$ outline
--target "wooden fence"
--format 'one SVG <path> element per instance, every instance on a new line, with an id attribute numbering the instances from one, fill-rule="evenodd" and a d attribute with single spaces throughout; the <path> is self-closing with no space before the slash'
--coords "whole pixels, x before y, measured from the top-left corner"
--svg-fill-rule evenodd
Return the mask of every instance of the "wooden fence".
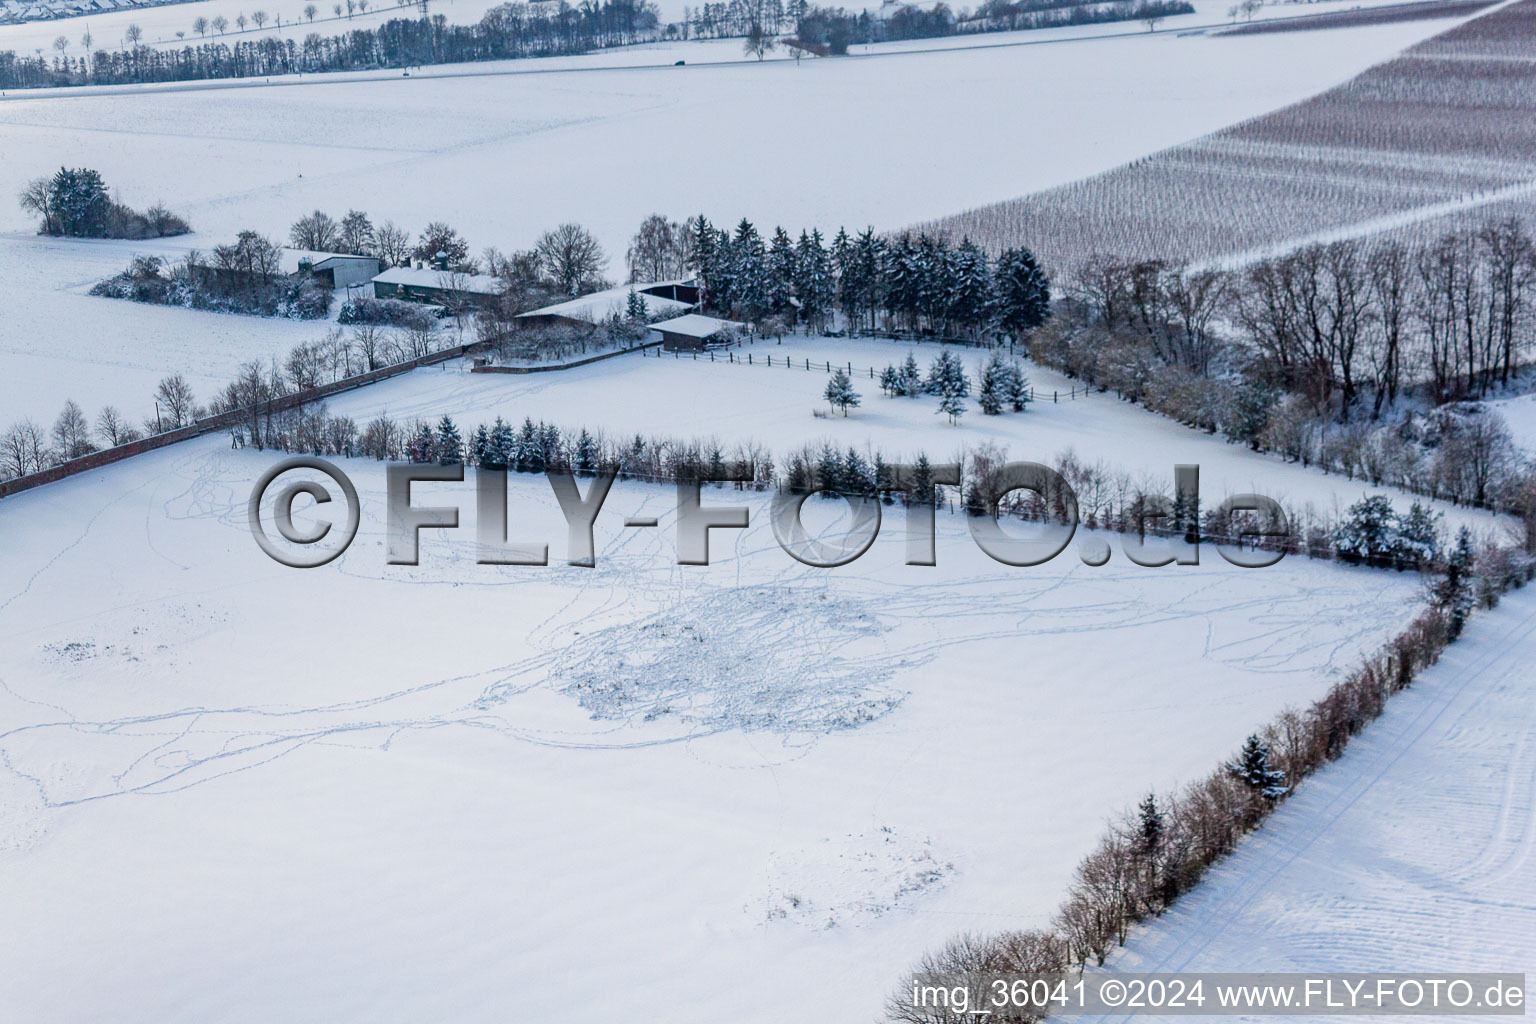
<path id="1" fill-rule="evenodd" d="M 852 363 L 833 364 L 826 360 L 811 361 L 808 357 L 796 360 L 788 356 L 758 355 L 750 351 L 739 352 L 736 348 L 722 349 L 688 350 L 691 360 L 770 368 L 779 367 L 788 369 L 830 373 L 837 369 L 845 370 L 851 377 L 867 375 L 868 379 L 878 380 L 880 372 L 873 367 L 860 367 L 855 369 Z M 1080 388 L 1074 384 L 1065 395 L 1055 389 L 1048 392 L 1029 387 L 1030 401 L 1044 401 L 1047 394 L 1053 403 L 1075 400 L 1088 395 L 1092 389 L 1086 385 Z M 683 350 L 675 350 L 671 353 L 675 359 L 682 359 Z M 655 358 L 665 358 L 666 353 L 657 348 Z M 650 357 L 643 350 L 642 356 Z"/>
<path id="2" fill-rule="evenodd" d="M 14 494 L 152 451 L 244 423 L 251 417 L 251 409 L 247 407 L 201 418 L 184 427 L 163 432 L 64 462 L 44 470 L 0 482 L 0 499 Z M 316 387 L 299 391 L 262 403 L 262 412 L 278 412 L 294 408 L 397 376 L 424 366 L 433 365 L 463 356 L 478 345 L 473 343 L 454 347 Z"/>

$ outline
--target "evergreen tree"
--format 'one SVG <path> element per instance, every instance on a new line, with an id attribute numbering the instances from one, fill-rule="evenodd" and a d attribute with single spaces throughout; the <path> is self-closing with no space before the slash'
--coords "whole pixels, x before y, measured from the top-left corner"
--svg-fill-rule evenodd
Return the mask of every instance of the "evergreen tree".
<path id="1" fill-rule="evenodd" d="M 947 317 L 954 328 L 969 337 L 975 337 L 985 324 L 989 316 L 992 292 L 992 280 L 986 256 L 978 246 L 966 238 L 948 261 L 948 302 Z"/>
<path id="2" fill-rule="evenodd" d="M 1004 399 L 1014 412 L 1022 412 L 1031 400 L 1029 380 L 1017 360 L 1010 360 L 1006 367 L 1006 377 L 1004 385 Z"/>
<path id="3" fill-rule="evenodd" d="M 1460 635 L 1473 605 L 1473 573 L 1474 559 L 1471 533 L 1464 525 L 1458 532 L 1455 546 L 1446 561 L 1445 574 L 1431 589 L 1432 602 L 1446 614 L 1448 621 L 1448 631 L 1452 640 Z"/>
<path id="4" fill-rule="evenodd" d="M 912 329 L 917 327 L 922 307 L 921 296 L 921 275 L 918 268 L 919 260 L 916 245 L 910 237 L 905 236 L 885 247 L 883 264 L 884 304 L 894 319 Z"/>
<path id="5" fill-rule="evenodd" d="M 875 492 L 874 481 L 868 464 L 855 448 L 849 447 L 845 453 L 839 481 L 839 492 L 846 495 L 859 496 L 866 496 Z"/>
<path id="6" fill-rule="evenodd" d="M 809 234 L 802 232 L 796 251 L 797 278 L 796 292 L 801 304 L 799 313 L 810 331 L 818 333 L 825 329 L 826 322 L 832 315 L 836 292 L 831 263 L 820 232 L 813 229 Z"/>
<path id="7" fill-rule="evenodd" d="M 913 274 L 919 323 L 924 317 L 932 329 L 945 335 L 949 333 L 948 315 L 950 306 L 951 283 L 955 275 L 954 256 L 944 239 L 922 235 L 914 252 Z"/>
<path id="8" fill-rule="evenodd" d="M 983 368 L 978 393 L 978 406 L 985 415 L 999 415 L 1008 401 L 1008 384 L 1010 372 L 999 351 L 994 351 Z"/>
<path id="9" fill-rule="evenodd" d="M 575 448 L 575 470 L 582 475 L 590 475 L 597 469 L 598 455 L 598 445 L 586 428 L 582 428 L 577 440 Z"/>
<path id="10" fill-rule="evenodd" d="M 644 300 L 635 289 L 631 288 L 626 299 L 625 319 L 632 325 L 645 325 L 649 319 L 649 313 L 648 308 Z"/>
<path id="11" fill-rule="evenodd" d="M 1166 831 L 1166 819 L 1158 805 L 1154 794 L 1149 793 L 1138 806 L 1137 828 L 1134 843 L 1136 852 L 1140 857 L 1149 859 L 1155 857 L 1161 848 Z"/>
<path id="12" fill-rule="evenodd" d="M 876 314 L 883 305 L 889 305 L 888 293 L 890 286 L 886 273 L 888 258 L 888 247 L 883 238 L 877 235 L 871 226 L 857 237 L 854 247 L 854 261 L 857 269 L 856 280 L 858 295 L 857 305 L 868 317 L 870 330 L 875 327 Z"/>
<path id="13" fill-rule="evenodd" d="M 436 441 L 432 429 L 427 424 L 422 423 L 408 445 L 408 457 L 412 463 L 431 463 L 437 460 Z"/>
<path id="14" fill-rule="evenodd" d="M 689 221 L 687 229 L 689 234 L 687 264 L 704 290 L 704 302 L 708 307 L 716 304 L 713 294 L 716 284 L 712 277 L 715 267 L 715 252 L 716 232 L 706 217 L 701 214 Z"/>
<path id="15" fill-rule="evenodd" d="M 490 446 L 490 438 L 488 428 L 482 423 L 477 426 L 472 442 L 472 457 L 474 465 L 484 465 L 486 456 Z"/>
<path id="16" fill-rule="evenodd" d="M 506 470 L 511 461 L 515 447 L 515 436 L 511 427 L 498 415 L 490 431 L 486 451 L 480 462 L 485 468 Z"/>
<path id="17" fill-rule="evenodd" d="M 920 452 L 914 464 L 911 476 L 910 490 L 907 494 L 908 504 L 936 504 L 936 496 L 934 476 L 930 461 L 925 453 Z"/>
<path id="18" fill-rule="evenodd" d="M 1245 374 L 1235 390 L 1228 415 L 1223 422 L 1223 431 L 1229 441 L 1248 445 L 1253 450 L 1259 450 L 1261 437 L 1268 422 L 1270 410 L 1275 405 L 1277 397 L 1273 389 L 1262 381 Z"/>
<path id="19" fill-rule="evenodd" d="M 965 392 L 947 390 L 940 396 L 941 400 L 936 413 L 942 413 L 947 415 L 951 424 L 957 424 L 968 408 L 965 399 Z"/>
<path id="20" fill-rule="evenodd" d="M 1268 800 L 1276 799 L 1289 791 L 1289 787 L 1283 785 L 1285 772 L 1273 769 L 1270 762 L 1271 750 L 1257 734 L 1248 736 L 1241 750 L 1238 759 L 1227 763 L 1226 767 L 1229 773 L 1240 780 L 1252 791 Z"/>
<path id="21" fill-rule="evenodd" d="M 836 278 L 836 301 L 850 327 L 858 327 L 860 320 L 862 292 L 859 282 L 859 271 L 855 247 L 845 228 L 840 228 L 832 243 L 831 262 Z"/>
<path id="22" fill-rule="evenodd" d="M 438 464 L 446 466 L 460 464 L 463 460 L 463 451 L 462 440 L 459 430 L 449 416 L 445 414 L 439 422 L 436 437 L 436 452 Z"/>
<path id="23" fill-rule="evenodd" d="M 824 443 L 818 455 L 815 471 L 815 482 L 818 489 L 836 489 L 839 483 L 841 475 L 841 461 L 836 451 L 828 444 Z"/>
<path id="24" fill-rule="evenodd" d="M 515 469 L 520 472 L 543 472 L 545 468 L 543 450 L 542 435 L 529 416 L 525 420 L 519 431 L 516 443 L 513 464 Z"/>
<path id="25" fill-rule="evenodd" d="M 765 292 L 765 304 L 768 312 L 777 312 L 790 305 L 790 300 L 798 294 L 797 285 L 799 270 L 795 247 L 789 236 L 782 227 L 777 227 L 768 253 Z"/>
<path id="26" fill-rule="evenodd" d="M 882 391 L 888 396 L 893 396 L 898 393 L 897 390 L 900 385 L 900 377 L 899 372 L 894 365 L 888 365 L 880 374 L 879 381 Z"/>
<path id="27" fill-rule="evenodd" d="M 947 348 L 942 350 L 930 365 L 929 373 L 924 383 L 924 389 L 928 394 L 941 396 L 947 393 L 953 393 L 962 396 L 969 394 L 970 383 L 961 361 Z"/>
<path id="28" fill-rule="evenodd" d="M 540 422 L 540 448 L 544 469 L 563 470 L 567 468 L 566 458 L 562 434 L 555 424 L 547 424 Z"/>
<path id="29" fill-rule="evenodd" d="M 1017 340 L 1042 323 L 1050 316 L 1050 281 L 1029 249 L 1006 249 L 997 260 L 992 283 L 993 319 L 999 330 Z"/>
<path id="30" fill-rule="evenodd" d="M 710 274 L 713 306 L 719 311 L 730 312 L 737 304 L 736 286 L 738 271 L 735 249 L 730 235 L 727 231 L 721 230 L 715 233 L 712 245 L 711 268 Z"/>
<path id="31" fill-rule="evenodd" d="M 897 394 L 909 397 L 915 397 L 923 392 L 923 379 L 914 355 L 910 351 L 899 371 Z"/>
<path id="32" fill-rule="evenodd" d="M 1395 517 L 1389 500 L 1385 496 L 1377 495 L 1363 498 L 1349 507 L 1343 520 L 1335 531 L 1334 546 L 1340 558 L 1348 562 L 1375 565 L 1384 564 L 1396 546 Z"/>
<path id="33" fill-rule="evenodd" d="M 61 234 L 71 237 L 106 237 L 111 205 L 109 193 L 99 173 L 89 168 L 61 168 L 49 182 L 49 200 L 53 221 Z"/>
<path id="34" fill-rule="evenodd" d="M 1439 529 L 1443 514 L 1439 512 L 1431 512 L 1422 502 L 1414 501 L 1408 513 L 1398 517 L 1393 553 L 1403 564 L 1417 568 L 1432 563 L 1438 555 Z"/>
<path id="35" fill-rule="evenodd" d="M 766 260 L 762 239 L 753 225 L 743 217 L 737 228 L 730 247 L 734 262 L 731 291 L 734 306 L 748 322 L 758 320 L 768 311 Z"/>
<path id="36" fill-rule="evenodd" d="M 860 395 L 853 389 L 849 375 L 845 369 L 839 368 L 833 372 L 824 392 L 824 396 L 831 406 L 842 411 L 844 416 L 848 416 L 848 408 L 860 406 Z"/>

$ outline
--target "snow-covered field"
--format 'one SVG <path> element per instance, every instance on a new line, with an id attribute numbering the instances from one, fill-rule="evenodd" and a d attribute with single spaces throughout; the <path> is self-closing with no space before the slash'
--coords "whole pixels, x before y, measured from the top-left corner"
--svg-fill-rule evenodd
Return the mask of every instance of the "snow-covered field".
<path id="1" fill-rule="evenodd" d="M 473 484 L 417 485 L 415 504 L 459 504 L 461 530 L 423 532 L 419 567 L 385 565 L 384 466 L 338 459 L 361 493 L 362 531 L 344 557 L 315 571 L 288 570 L 261 555 L 246 526 L 250 487 L 280 456 L 235 448 L 216 434 L 0 499 L 0 1018 L 24 1021 L 646 1021 L 873 1021 L 902 970 L 955 933 L 1043 925 L 1110 814 L 1205 773 L 1286 705 L 1305 705 L 1398 629 L 1424 599 L 1420 577 L 1290 558 L 1269 569 L 1131 566 L 1113 535 L 1109 565 L 1091 569 L 1073 548 L 1042 568 L 1007 568 L 984 557 L 957 515 L 939 514 L 936 568 L 905 566 L 904 512 L 892 506 L 871 552 L 836 571 L 803 567 L 775 544 L 763 494 L 709 488 L 706 505 L 749 505 L 751 528 L 712 533 L 710 567 L 677 566 L 673 488 L 617 483 L 596 525 L 597 567 L 566 566 L 566 526 L 542 477 L 511 476 L 511 540 L 549 543 L 549 568 L 477 565 Z M 1318 92 L 1444 26 L 1415 22 L 1211 40 L 1169 32 L 1039 46 L 910 45 L 836 61 L 740 63 L 737 41 L 659 46 L 556 61 L 433 69 L 412 79 L 359 75 L 0 98 L 0 196 L 60 165 L 95 166 L 128 204 L 168 203 L 199 229 L 193 237 L 143 244 L 38 239 L 10 205 L 0 222 L 0 429 L 23 415 L 48 424 L 65 398 L 142 417 L 159 378 L 180 371 L 203 401 L 245 360 L 279 355 L 328 326 L 149 307 L 85 294 L 139 251 L 178 256 L 252 227 L 280 239 L 301 213 L 359 208 L 412 229 L 448 219 L 478 248 L 525 249 L 542 230 L 575 219 L 597 233 L 619 278 L 627 240 L 646 213 L 799 226 L 888 228 L 1076 179 Z M 1519 688 L 1534 599 L 1521 594 L 1473 624 L 1468 637 L 1167 919 L 1141 934 L 1116 966 L 1513 968 L 1532 953 L 1529 701 Z M 906 356 L 894 342 L 797 337 L 749 346 L 753 365 L 628 355 L 556 374 L 473 374 L 455 362 L 342 395 L 328 409 L 357 418 L 545 421 L 606 432 L 758 442 L 777 454 L 818 442 L 944 460 L 988 440 L 1018 459 L 1050 461 L 1065 452 L 1159 486 L 1179 463 L 1199 464 L 1204 502 L 1253 490 L 1326 515 L 1360 498 L 1363 485 L 1251 453 L 1102 394 L 1051 402 L 1073 383 L 1030 366 L 1039 401 L 1027 413 L 944 422 L 931 399 L 885 399 L 868 373 Z M 827 374 L 804 361 L 850 365 L 864 403 L 848 417 L 817 418 Z M 840 531 L 842 502 L 808 502 L 811 529 Z M 1496 531 L 1492 516 L 1445 507 L 1447 521 Z M 467 21 L 477 0 L 432 0 L 434 10 Z M 186 18 L 232 0 L 154 11 Z"/>
<path id="2" fill-rule="evenodd" d="M 315 571 L 287 570 L 261 556 L 245 529 L 245 501 L 256 476 L 276 459 L 211 437 L 0 501 L 0 895 L 9 925 L 0 935 L 0 1003 L 18 1020 L 471 1020 L 868 1021 L 912 957 L 957 930 L 1041 924 L 1107 815 L 1144 792 L 1204 773 L 1240 736 L 1288 703 L 1304 702 L 1396 628 L 1418 595 L 1414 579 L 1290 558 L 1269 570 L 1237 570 L 1216 559 L 1185 569 L 1087 568 L 1071 552 L 1038 570 L 1007 569 L 980 555 L 955 517 L 940 515 L 937 569 L 905 566 L 898 509 L 865 558 L 837 571 L 805 569 L 775 546 L 758 496 L 711 489 L 705 503 L 753 505 L 749 530 L 714 533 L 711 567 L 675 566 L 671 488 L 618 484 L 597 523 L 597 568 L 567 568 L 560 512 L 541 477 L 513 476 L 513 539 L 549 540 L 552 568 L 476 566 L 470 485 L 418 485 L 415 501 L 466 506 L 457 536 L 424 535 L 419 568 L 384 566 L 381 465 L 344 461 L 363 498 L 363 531 L 342 560 Z M 660 515 L 659 529 L 624 529 L 632 514 Z M 812 503 L 812 523 L 827 524 L 836 505 Z"/>
<path id="3" fill-rule="evenodd" d="M 1536 456 L 1536 394 L 1526 394 L 1510 398 L 1488 401 L 1488 406 L 1497 412 L 1503 419 L 1508 427 L 1515 442 L 1528 453 Z"/>
<path id="4" fill-rule="evenodd" d="M 1113 955 L 1111 967 L 1129 971 L 1528 971 L 1536 958 L 1536 857 L 1536 704 L 1531 695 L 1531 664 L 1536 652 L 1536 593 L 1527 590 L 1507 596 L 1499 609 L 1476 617 L 1462 640 L 1389 705 L 1386 714 L 1355 740 L 1341 760 L 1318 773 L 1227 861 L 1217 866 L 1198 889 Z M 1536 992 L 1527 982 L 1527 1004 Z"/>
<path id="5" fill-rule="evenodd" d="M 25 416 L 45 426 L 51 423 L 66 399 L 75 399 L 93 418 L 103 405 L 113 405 L 134 424 L 153 415 L 153 393 L 158 382 L 170 373 L 182 373 L 204 403 L 229 381 L 240 362 L 283 356 L 296 344 L 320 338 L 327 327 L 322 323 L 218 314 L 88 296 L 91 285 L 124 269 L 134 253 L 151 253 L 178 260 L 197 243 L 181 239 L 146 242 L 63 239 L 14 234 L 0 237 L 0 264 L 5 267 L 5 281 L 0 290 L 6 304 L 0 326 L 0 429 Z"/>
<path id="6" fill-rule="evenodd" d="M 974 408 L 952 427 L 930 398 L 887 398 L 868 374 L 912 353 L 925 370 L 939 347 L 874 340 L 786 337 L 781 344 L 768 340 L 736 350 L 736 359 L 754 358 L 752 365 L 630 355 L 558 373 L 530 375 L 472 374 L 462 362 L 429 368 L 331 400 L 328 408 L 363 423 L 382 412 L 404 423 L 417 417 L 434 422 L 446 412 L 470 427 L 511 410 L 519 421 L 526 415 L 573 429 L 601 427 L 611 438 L 628 438 L 637 432 L 664 437 L 717 438 L 727 444 L 754 440 L 780 457 L 803 445 L 829 440 L 838 448 L 875 446 L 890 455 L 913 457 L 920 449 L 938 461 L 990 440 L 1017 458 L 1051 463 L 1064 452 L 1167 488 L 1177 462 L 1200 465 L 1202 498 L 1211 505 L 1235 493 L 1256 492 L 1326 517 L 1371 493 L 1388 493 L 1404 508 L 1414 497 L 1289 463 L 1190 429 L 1105 393 L 1082 396 L 1080 384 L 1032 364 L 1026 367 L 1038 397 L 1025 413 L 986 417 Z M 864 403 L 848 417 L 815 418 L 813 411 L 829 411 L 822 397 L 828 364 L 854 366 L 853 383 Z M 1481 533 L 1498 530 L 1489 514 L 1435 502 L 1451 524 L 1466 523 Z M 984 356 L 975 350 L 954 349 L 976 378 Z M 1076 385 L 1077 399 L 1065 399 Z"/>
<path id="7" fill-rule="evenodd" d="M 339 215 L 355 207 L 415 230 L 438 218 L 459 225 L 474 247 L 525 248 L 543 231 L 567 219 L 587 224 L 608 249 L 610 275 L 620 277 L 627 242 L 644 216 L 657 210 L 679 220 L 700 211 L 727 223 L 747 215 L 763 225 L 887 228 L 1072 180 L 1305 96 L 1342 79 L 1434 30 L 1430 22 L 1226 39 L 1166 35 L 812 62 L 497 75 L 527 62 L 462 67 L 469 76 L 339 82 L 316 76 L 227 89 L 109 92 L 77 90 L 64 97 L 7 97 L 0 105 L 6 158 L 0 161 L 0 195 L 14 195 L 26 180 L 62 165 L 96 167 L 125 202 L 141 207 L 160 200 L 189 217 L 199 234 L 176 243 L 207 248 L 250 226 L 282 240 L 291 221 L 317 206 Z M 95 279 L 121 268 L 120 247 L 34 242 L 25 214 L 9 204 L 0 209 L 0 264 L 12 269 L 0 280 L 0 423 L 25 415 L 49 422 L 67 396 L 90 406 L 110 400 L 136 416 L 148 413 L 144 382 L 173 367 L 210 381 L 226 378 L 243 359 L 285 349 L 303 328 L 82 298 Z M 1020 97 L 1004 118 L 976 96 Z M 56 358 L 75 353 L 63 374 Z"/>
<path id="8" fill-rule="evenodd" d="M 368 10 L 337 16 L 333 10 L 335 0 L 313 0 L 318 10 L 313 22 L 304 17 L 304 9 L 312 0 L 198 0 L 191 2 L 80 17 L 0 25 L 0 47 L 26 56 L 40 50 L 52 57 L 54 40 L 62 35 L 71 43 L 64 53 L 77 59 L 86 52 L 81 39 L 88 31 L 92 38 L 91 51 L 125 49 L 128 25 L 140 26 L 143 44 L 170 47 L 210 42 L 230 43 L 267 37 L 303 39 L 309 32 L 338 36 L 355 29 L 376 27 L 392 19 L 422 17 L 419 3 L 373 2 Z M 1123 22 L 1026 32 L 974 34 L 855 47 L 856 53 L 906 49 L 1137 32 L 1142 28 L 1140 22 Z M 1254 19 L 1260 21 L 1389 4 L 1400 0 L 1321 0 L 1315 3 L 1268 4 Z M 1177 32 L 1228 21 L 1228 0 L 1195 0 L 1195 14 L 1170 17 L 1159 23 L 1158 31 Z M 506 0 L 428 0 L 428 16 L 442 15 L 451 24 L 472 24 Z M 675 59 L 734 60 L 742 58 L 742 40 L 735 38 L 686 44 Z M 199 36 L 192 27 L 197 18 L 213 19 L 222 15 L 229 23 L 225 33 Z M 656 2 L 662 22 L 680 21 L 688 4 L 675 0 Z M 241 14 L 250 15 L 260 8 L 272 18 L 262 29 L 251 23 L 241 32 L 234 21 Z M 645 51 L 654 47 L 628 47 L 592 55 L 591 61 L 627 61 L 622 54 Z M 781 50 L 769 58 L 788 59 L 788 54 Z M 666 53 L 675 44 L 661 44 Z"/>

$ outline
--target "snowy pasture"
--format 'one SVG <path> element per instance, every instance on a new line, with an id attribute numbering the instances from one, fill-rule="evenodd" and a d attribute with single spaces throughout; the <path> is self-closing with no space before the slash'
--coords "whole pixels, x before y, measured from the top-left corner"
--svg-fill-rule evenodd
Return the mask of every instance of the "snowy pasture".
<path id="1" fill-rule="evenodd" d="M 318 339 L 326 329 L 323 323 L 230 315 L 135 303 L 87 295 L 92 285 L 123 270 L 134 253 L 152 253 L 176 261 L 198 243 L 183 238 L 138 242 L 68 239 L 20 235 L 0 237 L 0 266 L 5 267 L 4 308 L 0 312 L 0 429 L 25 416 L 48 426 L 67 398 L 77 401 L 92 418 L 103 405 L 114 405 L 134 424 L 153 417 L 153 393 L 158 382 L 170 373 L 182 373 L 202 402 L 229 381 L 236 366 L 249 359 L 282 358 L 295 344 Z"/>
<path id="2" fill-rule="evenodd" d="M 752 527 L 713 534 L 710 567 L 676 566 L 671 488 L 618 483 L 597 522 L 597 567 L 565 567 L 565 526 L 542 478 L 512 477 L 512 539 L 550 543 L 551 567 L 477 566 L 471 485 L 417 485 L 416 503 L 462 505 L 462 531 L 424 534 L 419 567 L 384 565 L 382 466 L 343 459 L 362 496 L 363 529 L 343 558 L 316 571 L 287 570 L 261 556 L 245 528 L 245 500 L 256 477 L 276 459 L 210 437 L 4 500 L 0 514 L 0 896 L 10 924 L 0 936 L 0 1002 L 21 1020 L 292 1020 L 870 1020 L 912 957 L 957 931 L 1041 924 L 1108 816 L 1146 791 L 1197 776 L 1284 705 L 1307 701 L 1393 631 L 1419 596 L 1413 578 L 1291 558 L 1268 570 L 1239 570 L 1208 556 L 1200 567 L 1138 569 L 1117 553 L 1105 568 L 1087 568 L 1072 550 L 1039 569 L 1011 569 L 985 559 L 955 516 L 939 515 L 938 567 L 904 566 L 899 508 L 868 555 L 839 571 L 803 568 L 775 545 L 758 495 L 710 488 L 706 505 L 749 504 Z M 836 527 L 836 502 L 812 502 L 811 528 Z M 658 529 L 624 529 L 628 515 L 658 515 Z"/>
<path id="3" fill-rule="evenodd" d="M 474 247 L 527 248 L 542 231 L 569 219 L 588 225 L 608 251 L 610 277 L 624 276 L 623 253 L 642 218 L 657 210 L 679 220 L 699 211 L 726 223 L 747 215 L 763 226 L 888 227 L 1075 179 L 1306 96 L 1421 38 L 1434 23 L 1409 23 L 1322 32 L 1214 39 L 1156 34 L 1027 47 L 998 47 L 805 62 L 502 74 L 525 62 L 461 67 L 464 76 L 352 81 L 313 76 L 211 89 L 78 90 L 56 97 L 9 97 L 0 102 L 0 195 L 13 196 L 26 180 L 62 165 L 96 167 L 123 200 L 141 208 L 159 200 L 187 216 L 199 234 L 176 243 L 207 248 L 251 227 L 282 240 L 293 220 L 317 206 L 339 215 L 354 207 L 415 230 L 438 218 L 457 225 Z M 295 326 L 83 298 L 91 284 L 127 263 L 89 242 L 34 243 L 23 212 L 8 204 L 0 209 L 0 264 L 12 269 L 0 281 L 0 423 L 25 415 L 48 422 L 70 395 L 89 408 L 110 400 L 135 417 L 147 413 L 145 378 L 175 369 L 211 381 L 228 377 L 242 360 L 288 348 Z"/>
<path id="4" fill-rule="evenodd" d="M 1462 640 L 1390 704 L 1384 716 L 1356 739 L 1338 762 L 1317 773 L 1229 859 L 1212 870 L 1200 887 L 1155 922 L 1134 932 L 1126 949 L 1111 956 L 1111 969 L 1133 971 L 1527 971 L 1536 957 L 1536 859 L 1530 855 L 1536 847 L 1536 705 L 1530 694 L 1532 656 L 1536 654 L 1536 596 L 1527 590 L 1507 596 L 1499 609 L 1475 617 Z M 1439 1020 L 1479 1020 L 1446 1015 Z"/>
<path id="5" fill-rule="evenodd" d="M 1082 395 L 1082 384 L 1033 364 L 1024 364 L 1038 396 L 1025 412 L 985 417 L 970 400 L 970 411 L 954 426 L 938 413 L 936 398 L 886 398 L 868 372 L 902 362 L 910 352 L 925 372 L 939 345 L 795 336 L 734 349 L 735 363 L 663 356 L 626 355 L 571 370 L 534 375 L 474 374 L 461 361 L 423 370 L 330 400 L 329 411 L 351 416 L 361 425 L 380 413 L 405 423 L 416 417 L 433 423 L 446 412 L 467 428 L 502 415 L 520 422 L 525 415 L 575 430 L 585 427 L 619 441 L 635 435 L 720 440 L 725 447 L 753 441 L 780 458 L 804 445 L 881 449 L 889 459 L 924 451 L 934 460 L 956 461 L 964 451 L 986 442 L 996 443 L 1013 458 L 1051 463 L 1069 450 L 1082 462 L 1128 473 L 1133 481 L 1167 489 L 1176 463 L 1200 465 L 1202 499 L 1211 506 L 1231 494 L 1256 492 L 1327 518 L 1369 493 L 1386 493 L 1404 509 L 1415 497 L 1288 462 L 1183 426 L 1107 393 Z M 863 403 L 847 417 L 830 414 L 824 399 L 827 364 L 853 366 L 852 382 Z M 1467 523 L 1479 532 L 1498 532 L 1497 520 L 1489 514 L 1436 502 L 1450 524 Z M 951 348 L 977 380 L 985 354 L 979 350 Z"/>

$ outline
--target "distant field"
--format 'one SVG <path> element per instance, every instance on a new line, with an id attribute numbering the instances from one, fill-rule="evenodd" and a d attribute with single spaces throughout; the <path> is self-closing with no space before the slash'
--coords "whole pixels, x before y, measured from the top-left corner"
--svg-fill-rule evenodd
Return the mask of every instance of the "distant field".
<path id="1" fill-rule="evenodd" d="M 187 217 L 198 233 L 175 244 L 207 249 L 249 226 L 281 239 L 294 219 L 318 207 L 338 215 L 353 207 L 414 231 L 439 218 L 457 225 L 474 247 L 524 248 L 561 221 L 576 220 L 595 232 L 610 257 L 607 275 L 621 277 L 627 243 L 645 215 L 658 211 L 679 220 L 700 212 L 728 224 L 746 215 L 765 227 L 888 227 L 1072 181 L 1317 92 L 1431 34 L 1430 22 L 1222 40 L 1143 32 L 1119 38 L 817 61 L 698 67 L 696 61 L 740 52 L 737 41 L 675 44 L 688 66 L 574 71 L 578 63 L 658 57 L 651 47 L 569 59 L 572 70 L 528 74 L 555 62 L 513 61 L 431 69 L 435 74 L 373 80 L 321 75 L 165 89 L 73 89 L 68 96 L 9 96 L 0 102 L 0 187 L 0 250 L 0 297 L 7 311 L 0 321 L 0 425 L 25 416 L 50 424 L 67 397 L 95 411 L 109 401 L 136 419 L 153 412 L 148 395 L 161 374 L 179 368 L 203 397 L 240 364 L 322 336 L 323 327 L 148 307 L 86 296 L 92 283 L 120 269 L 141 245 L 36 240 L 34 225 L 13 200 L 27 179 L 63 165 L 95 167 L 125 201 L 141 207 L 161 200 Z M 909 129 L 922 137 L 919 159 L 905 136 Z"/>
<path id="2" fill-rule="evenodd" d="M 1320 235 L 1402 229 L 1421 217 L 1445 216 L 1496 201 L 1519 198 L 1536 180 L 1536 61 L 1536 0 L 1521 0 L 1449 29 L 1340 86 L 1310 99 L 1073 184 L 919 225 L 923 229 L 968 236 L 994 247 L 1021 243 L 1033 246 L 1050 263 L 1060 267 L 1097 251 L 1199 262 L 1285 246 Z"/>
<path id="3" fill-rule="evenodd" d="M 1240 25 L 1216 34 L 1223 35 L 1244 35 L 1275 32 L 1306 31 L 1471 14 L 1490 6 L 1496 0 L 1425 0 L 1417 3 L 1388 4 L 1380 6 L 1320 13 L 1303 18 L 1278 20 L 1270 19 Z"/>

